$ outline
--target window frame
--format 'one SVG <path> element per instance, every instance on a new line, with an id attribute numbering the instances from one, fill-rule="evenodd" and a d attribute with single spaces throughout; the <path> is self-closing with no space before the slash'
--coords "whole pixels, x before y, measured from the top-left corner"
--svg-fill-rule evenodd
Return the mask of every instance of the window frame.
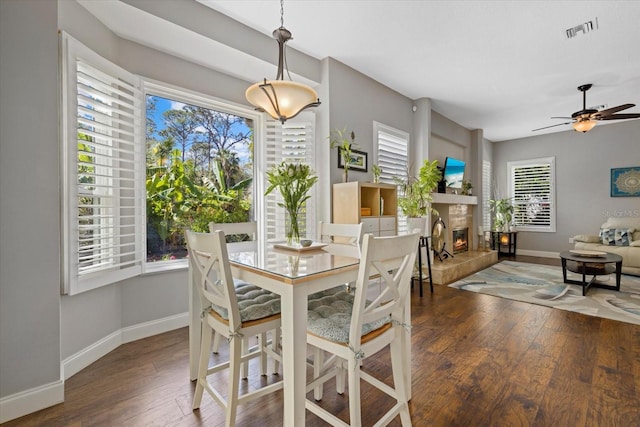
<path id="1" fill-rule="evenodd" d="M 515 161 L 507 161 L 508 175 L 509 193 L 514 210 L 513 220 L 515 225 L 519 231 L 538 232 L 556 232 L 556 213 L 557 209 L 556 200 L 555 157 L 548 157 L 544 158 L 530 159 Z M 541 166 L 549 168 L 548 176 L 549 182 L 548 199 L 545 200 L 549 207 L 549 217 L 548 224 L 536 225 L 528 225 L 517 221 L 517 212 L 518 206 L 526 206 L 526 203 L 520 203 L 517 201 L 516 178 L 516 171 L 520 169 L 540 167 Z"/>
<path id="2" fill-rule="evenodd" d="M 256 149 L 256 145 L 262 147 L 265 140 L 265 116 L 253 109 L 236 103 L 175 86 L 170 84 L 147 78 L 142 78 L 143 86 L 143 96 L 145 100 L 148 95 L 154 95 L 180 102 L 245 117 L 253 120 L 254 126 L 254 176 L 264 176 L 260 172 L 264 154 L 262 150 Z M 146 261 L 147 222 L 146 213 L 146 195 L 144 201 L 144 219 L 143 238 L 145 255 L 142 274 L 147 274 L 188 268 L 188 258 L 181 259 L 150 262 Z M 257 196 L 264 187 L 262 179 L 254 180 L 254 188 L 252 205 L 254 219 L 263 218 L 262 211 L 262 204 Z M 258 219 L 258 235 L 261 235 L 262 225 Z M 146 175 L 146 164 L 143 158 L 142 167 Z"/>

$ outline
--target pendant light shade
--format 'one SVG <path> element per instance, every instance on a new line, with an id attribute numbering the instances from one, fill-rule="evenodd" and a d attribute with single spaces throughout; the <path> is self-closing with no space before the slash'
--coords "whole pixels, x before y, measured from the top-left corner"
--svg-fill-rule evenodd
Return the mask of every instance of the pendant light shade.
<path id="1" fill-rule="evenodd" d="M 283 0 L 281 0 L 281 26 L 273 31 L 273 37 L 277 40 L 279 48 L 278 68 L 276 80 L 265 80 L 254 84 L 247 89 L 245 93 L 246 99 L 259 111 L 263 111 L 283 123 L 288 119 L 296 116 L 304 109 L 320 105 L 316 91 L 309 86 L 291 81 L 288 70 L 289 80 L 284 80 L 284 73 L 286 61 L 285 56 L 286 42 L 292 38 L 292 33 L 283 26 Z"/>
<path id="2" fill-rule="evenodd" d="M 261 83 L 255 83 L 247 89 L 245 95 L 248 101 L 259 110 L 267 113 L 273 118 L 279 120 L 283 123 L 288 119 L 294 117 L 306 108 L 320 105 L 316 91 L 309 87 L 303 84 L 291 81 L 279 80 L 265 80 Z"/>

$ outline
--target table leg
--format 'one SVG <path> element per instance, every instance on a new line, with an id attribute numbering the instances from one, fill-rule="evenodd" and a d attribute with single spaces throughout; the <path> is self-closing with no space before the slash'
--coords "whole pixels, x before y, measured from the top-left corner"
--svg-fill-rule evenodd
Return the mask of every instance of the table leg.
<path id="1" fill-rule="evenodd" d="M 616 291 L 620 291 L 621 281 L 621 277 L 622 261 L 618 261 L 620 262 L 616 262 Z"/>
<path id="2" fill-rule="evenodd" d="M 307 294 L 302 291 L 302 286 L 289 286 L 287 290 L 281 294 L 282 336 L 283 347 L 282 351 L 284 384 L 284 426 L 304 426 L 306 414 L 305 404 L 306 394 L 306 356 L 307 348 L 306 344 L 307 338 Z"/>

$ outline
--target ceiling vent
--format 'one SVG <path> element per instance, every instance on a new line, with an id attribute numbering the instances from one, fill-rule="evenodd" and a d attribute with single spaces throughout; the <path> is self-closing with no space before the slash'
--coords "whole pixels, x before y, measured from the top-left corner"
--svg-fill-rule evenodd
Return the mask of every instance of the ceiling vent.
<path id="1" fill-rule="evenodd" d="M 565 34 L 567 39 L 571 39 L 577 36 L 579 33 L 586 34 L 591 31 L 598 30 L 598 22 L 597 17 L 595 19 L 585 22 L 581 24 L 565 30 Z"/>

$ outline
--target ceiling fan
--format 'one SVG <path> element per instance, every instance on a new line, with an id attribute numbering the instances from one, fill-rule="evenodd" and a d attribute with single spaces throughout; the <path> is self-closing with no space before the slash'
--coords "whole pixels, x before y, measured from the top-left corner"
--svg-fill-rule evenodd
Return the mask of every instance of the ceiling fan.
<path id="1" fill-rule="evenodd" d="M 592 129 L 600 120 L 615 120 L 640 118 L 640 113 L 622 114 L 613 114 L 633 107 L 636 104 L 625 104 L 603 110 L 589 109 L 586 108 L 586 93 L 592 86 L 592 84 L 585 84 L 576 88 L 583 93 L 583 106 L 582 110 L 575 112 L 569 117 L 550 117 L 553 119 L 570 119 L 571 121 L 531 130 L 536 131 L 562 125 L 572 124 L 575 130 L 581 132 L 585 133 Z"/>

